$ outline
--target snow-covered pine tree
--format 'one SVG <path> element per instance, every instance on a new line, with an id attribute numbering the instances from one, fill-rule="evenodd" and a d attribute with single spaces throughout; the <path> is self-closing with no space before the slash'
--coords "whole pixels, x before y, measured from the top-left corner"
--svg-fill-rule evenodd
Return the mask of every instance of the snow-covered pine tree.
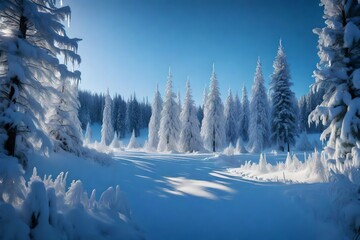
<path id="1" fill-rule="evenodd" d="M 117 116 L 117 123 L 118 137 L 121 138 L 125 136 L 126 132 L 126 119 L 127 105 L 125 100 L 120 97 L 119 96 L 118 103 L 118 111 L 113 114 L 116 114 Z"/>
<path id="2" fill-rule="evenodd" d="M 138 147 L 138 145 L 136 141 L 135 129 L 134 131 L 133 129 L 131 137 L 128 144 L 127 149 L 133 149 Z"/>
<path id="3" fill-rule="evenodd" d="M 115 132 L 114 135 L 113 139 L 110 144 L 110 147 L 115 148 L 120 148 L 121 146 L 119 141 L 117 132 Z"/>
<path id="4" fill-rule="evenodd" d="M 197 112 L 198 119 L 200 123 L 200 127 L 201 129 L 203 119 L 204 117 L 204 107 L 206 102 L 207 94 L 208 96 L 207 88 L 205 85 L 203 92 L 203 101 L 201 105 L 199 105 Z"/>
<path id="5" fill-rule="evenodd" d="M 168 151 L 177 151 L 177 144 L 180 131 L 179 108 L 175 100 L 176 95 L 172 92 L 172 75 L 169 67 L 169 73 L 167 79 L 165 96 L 161 113 L 161 117 L 159 131 L 159 141 L 157 150 L 161 152 Z"/>
<path id="6" fill-rule="evenodd" d="M 298 102 L 299 110 L 299 133 L 306 132 L 307 132 L 308 124 L 308 117 L 307 108 L 307 104 L 305 96 L 301 96 Z"/>
<path id="7" fill-rule="evenodd" d="M 327 147 L 334 152 L 334 157 L 340 161 L 351 151 L 353 147 L 358 147 L 360 143 L 360 41 L 360 30 L 359 11 L 360 5 L 359 1 L 353 0 L 336 1 L 332 0 L 321 1 L 324 8 L 324 17 L 326 26 L 321 29 L 314 29 L 314 31 L 319 37 L 318 45 L 320 61 L 317 65 L 318 69 L 314 71 L 315 82 L 312 87 L 313 91 L 325 90 L 323 101 L 310 115 L 308 120 L 318 123 L 320 119 L 324 125 L 328 125 L 321 135 L 321 139 L 325 139 L 328 137 Z"/>
<path id="8" fill-rule="evenodd" d="M 269 142 L 270 131 L 269 122 L 269 109 L 268 98 L 264 84 L 264 80 L 262 72 L 260 59 L 259 57 L 257 64 L 252 90 L 250 105 L 250 114 L 249 137 L 249 151 L 257 153 L 262 151 L 268 146 Z"/>
<path id="9" fill-rule="evenodd" d="M 236 133 L 236 125 L 237 125 L 235 121 L 235 107 L 233 98 L 232 93 L 230 88 L 228 91 L 228 95 L 226 100 L 224 112 L 225 122 L 225 130 L 226 140 L 227 144 L 232 143 L 230 144 L 235 145 L 237 140 L 238 136 Z"/>
<path id="10" fill-rule="evenodd" d="M 157 84 L 154 99 L 152 103 L 151 110 L 152 114 L 151 115 L 149 124 L 148 129 L 148 147 L 152 149 L 157 149 L 159 138 L 158 134 L 160 126 L 161 114 L 162 106 L 163 102 L 160 93 L 158 89 L 158 85 Z"/>
<path id="11" fill-rule="evenodd" d="M 112 110 L 112 100 L 108 89 L 105 98 L 105 103 L 103 113 L 103 118 L 101 130 L 101 144 L 104 145 L 108 146 L 111 142 L 114 136 L 114 129 L 112 123 L 112 116 L 111 118 Z"/>
<path id="12" fill-rule="evenodd" d="M 208 90 L 207 86 L 205 86 L 203 92 L 203 100 L 202 107 L 204 110 L 207 100 L 208 94 Z"/>
<path id="13" fill-rule="evenodd" d="M 33 143 L 38 139 L 43 147 L 50 147 L 50 142 L 46 133 L 44 113 L 49 106 L 49 100 L 52 94 L 57 94 L 54 85 L 70 79 L 77 80 L 81 77 L 79 71 L 68 71 L 67 63 L 80 63 L 80 56 L 76 53 L 79 39 L 71 39 L 67 35 L 62 21 L 70 19 L 70 7 L 57 7 L 57 0 L 36 1 L 32 0 L 1 0 L 0 5 L 0 83 L 1 87 L 0 96 L 0 141 L 7 154 L 13 155 L 23 147 L 34 147 Z M 61 55 L 65 62 L 61 64 L 58 59 Z M 17 139 L 18 135 L 22 137 Z"/>
<path id="14" fill-rule="evenodd" d="M 194 100 L 193 102 L 192 95 L 189 78 L 186 83 L 186 93 L 182 110 L 180 115 L 181 127 L 179 143 L 179 150 L 185 152 L 190 152 L 199 151 L 203 149 L 202 140 L 200 134 L 200 124 L 197 117 L 197 111 L 194 105 Z"/>
<path id="15" fill-rule="evenodd" d="M 141 117 L 139 104 L 136 97 L 135 92 L 130 98 L 127 105 L 127 113 L 126 111 L 127 119 L 127 125 L 129 132 L 135 131 L 135 135 L 137 138 L 140 134 L 140 129 Z"/>
<path id="16" fill-rule="evenodd" d="M 180 111 L 178 111 L 180 115 L 182 108 L 181 98 L 180 91 L 177 92 L 176 102 L 178 106 L 179 110 Z"/>
<path id="17" fill-rule="evenodd" d="M 57 151 L 61 149 L 70 152 L 80 155 L 82 151 L 81 149 L 82 143 L 81 124 L 78 118 L 78 110 L 79 106 L 78 95 L 78 83 L 74 81 L 70 81 L 66 79 L 64 79 L 57 89 L 58 93 L 53 98 L 54 100 L 51 105 L 47 115 L 47 128 L 50 135 L 53 139 L 54 145 L 54 150 Z"/>
<path id="18" fill-rule="evenodd" d="M 87 144 L 91 142 L 92 134 L 92 132 L 90 124 L 88 121 L 86 128 L 84 139 L 84 142 Z"/>
<path id="19" fill-rule="evenodd" d="M 236 93 L 234 103 L 234 111 L 235 127 L 235 131 L 234 129 L 237 140 L 240 136 L 240 126 L 241 108 L 242 108 L 240 100 L 238 93 L 237 91 Z"/>
<path id="20" fill-rule="evenodd" d="M 225 145 L 225 128 L 224 109 L 223 104 L 221 100 L 219 88 L 218 83 L 215 72 L 214 64 L 212 68 L 212 73 L 210 79 L 210 84 L 209 93 L 206 99 L 206 103 L 204 107 L 204 116 L 201 129 L 201 134 L 203 141 L 204 146 L 207 150 L 215 152 L 221 150 Z"/>
<path id="21" fill-rule="evenodd" d="M 282 151 L 286 150 L 290 152 L 290 145 L 295 144 L 295 139 L 297 135 L 297 122 L 295 97 L 290 88 L 292 86 L 288 63 L 287 64 L 286 56 L 280 39 L 277 55 L 273 64 L 274 71 L 271 77 L 270 89 L 271 103 L 271 138 L 272 144 Z"/>
<path id="22" fill-rule="evenodd" d="M 242 138 L 243 142 L 247 142 L 249 140 L 249 136 L 248 132 L 249 128 L 249 119 L 250 115 L 249 108 L 249 101 L 247 95 L 247 91 L 245 85 L 244 85 L 242 89 L 242 99 L 241 103 L 240 122 L 239 121 L 240 128 L 239 136 Z"/>

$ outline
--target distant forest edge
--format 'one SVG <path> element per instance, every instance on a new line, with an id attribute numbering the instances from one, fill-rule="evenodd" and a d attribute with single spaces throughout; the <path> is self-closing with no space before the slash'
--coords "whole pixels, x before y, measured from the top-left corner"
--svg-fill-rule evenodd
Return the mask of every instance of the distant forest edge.
<path id="1" fill-rule="evenodd" d="M 147 128 L 151 117 L 151 107 L 146 97 L 141 101 L 138 100 L 135 94 L 126 100 L 120 94 L 115 94 L 112 99 L 112 120 L 114 131 L 118 133 L 119 138 L 123 138 L 127 133 L 131 133 L 134 129 L 136 138 L 140 135 L 140 129 Z M 80 90 L 78 95 L 80 104 L 79 115 L 79 120 L 80 120 L 82 129 L 86 128 L 87 123 L 95 124 L 96 123 L 102 124 L 104 106 L 105 104 L 105 94 L 92 93 L 88 91 Z"/>
<path id="2" fill-rule="evenodd" d="M 151 115 L 151 106 L 146 96 L 140 102 L 134 93 L 128 100 L 124 99 L 121 95 L 116 93 L 112 99 L 112 121 L 114 130 L 118 135 L 120 139 L 126 136 L 124 135 L 131 133 L 134 129 L 136 137 L 140 136 L 140 130 L 148 127 Z M 94 123 L 102 124 L 104 106 L 105 104 L 105 93 L 95 93 L 85 90 L 80 90 L 78 95 L 80 104 L 79 113 L 79 117 L 83 131 L 84 129 L 85 131 L 87 123 L 95 124 Z M 321 104 L 324 92 L 320 90 L 321 91 L 313 93 L 311 90 L 305 95 L 300 97 L 298 101 L 299 112 L 299 128 L 300 132 L 313 133 L 319 133 L 323 131 L 324 127 L 320 123 L 317 127 L 314 123 L 308 124 L 308 116 L 316 107 L 316 106 Z M 197 115 L 200 123 L 202 122 L 203 114 L 203 104 L 197 107 L 198 114 Z"/>

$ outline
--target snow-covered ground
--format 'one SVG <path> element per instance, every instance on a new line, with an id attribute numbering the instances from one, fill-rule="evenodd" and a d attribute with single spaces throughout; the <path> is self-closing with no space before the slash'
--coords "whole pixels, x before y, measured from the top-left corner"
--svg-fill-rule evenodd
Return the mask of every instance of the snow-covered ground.
<path id="1" fill-rule="evenodd" d="M 96 188 L 99 193 L 111 186 L 119 185 L 125 197 L 132 212 L 132 218 L 146 239 L 277 239 L 343 239 L 342 235 L 335 222 L 331 221 L 330 212 L 329 187 L 328 183 L 305 184 L 262 183 L 257 181 L 246 180 L 227 171 L 231 167 L 236 167 L 248 160 L 258 161 L 259 156 L 247 154 L 232 156 L 205 154 L 161 154 L 136 151 L 119 151 L 114 153 L 114 160 L 109 166 L 101 166 L 88 160 L 74 157 L 70 155 L 55 155 L 51 159 L 35 156 L 29 167 L 36 166 L 39 175 L 50 174 L 54 176 L 65 170 L 69 172 L 68 179 L 80 179 L 83 183 L 85 190 L 90 194 L 92 189 Z M 280 154 L 269 159 L 275 162 L 286 157 Z"/>

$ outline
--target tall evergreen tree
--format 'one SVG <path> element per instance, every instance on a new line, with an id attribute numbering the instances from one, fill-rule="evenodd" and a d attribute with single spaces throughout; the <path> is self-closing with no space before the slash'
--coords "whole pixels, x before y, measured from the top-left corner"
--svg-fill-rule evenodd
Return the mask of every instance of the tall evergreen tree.
<path id="1" fill-rule="evenodd" d="M 87 144 L 91 142 L 92 136 L 92 132 L 91 127 L 89 121 L 87 124 L 84 138 L 84 142 Z"/>
<path id="2" fill-rule="evenodd" d="M 180 151 L 186 152 L 190 152 L 199 151 L 203 149 L 202 140 L 200 134 L 200 124 L 197 117 L 197 111 L 194 105 L 194 100 L 193 102 L 192 96 L 189 79 L 186 83 L 186 93 L 183 107 L 180 115 L 181 127 L 179 143 L 179 147 Z"/>
<path id="3" fill-rule="evenodd" d="M 138 137 L 140 134 L 140 124 L 141 120 L 140 117 L 141 117 L 140 113 L 140 109 L 138 101 L 137 101 L 135 93 L 134 94 L 134 95 L 130 97 L 130 98 L 127 105 L 127 125 L 129 132 L 135 131 L 135 137 Z"/>
<path id="4" fill-rule="evenodd" d="M 126 121 L 127 105 L 125 100 L 120 97 L 118 100 L 118 108 L 117 112 L 113 113 L 117 115 L 117 124 L 118 136 L 119 138 L 123 138 L 125 135 L 127 130 Z"/>
<path id="5" fill-rule="evenodd" d="M 159 131 L 159 141 L 157 150 L 161 152 L 168 151 L 177 151 L 177 144 L 180 131 L 179 108 L 175 100 L 176 96 L 172 90 L 172 74 L 169 68 L 169 72 L 166 85 L 166 91 L 162 109 L 161 113 L 161 117 Z"/>
<path id="6" fill-rule="evenodd" d="M 238 139 L 240 136 L 240 126 L 241 108 L 242 108 L 240 100 L 238 93 L 237 91 L 236 93 L 234 103 L 234 110 L 235 128 L 233 131 L 234 131 L 236 135 L 236 139 Z"/>
<path id="7" fill-rule="evenodd" d="M 249 101 L 247 95 L 247 91 L 245 85 L 244 85 L 242 89 L 242 98 L 241 105 L 240 124 L 240 137 L 241 137 L 243 142 L 247 142 L 249 140 L 249 136 L 248 132 L 249 128 L 249 119 L 250 115 L 249 108 Z"/>
<path id="8" fill-rule="evenodd" d="M 303 96 L 299 99 L 298 106 L 299 104 L 299 132 L 307 132 L 308 126 L 308 120 L 307 103 L 306 98 L 307 97 Z"/>
<path id="9" fill-rule="evenodd" d="M 114 134 L 114 130 L 112 122 L 112 100 L 109 93 L 109 90 L 107 90 L 107 93 L 105 97 L 105 104 L 103 112 L 103 118 L 101 130 L 101 142 L 102 144 L 107 146 L 110 145 L 111 141 L 113 140 Z"/>
<path id="10" fill-rule="evenodd" d="M 219 150 L 224 147 L 226 139 L 225 138 L 225 129 L 224 108 L 221 100 L 219 88 L 218 83 L 215 72 L 214 66 L 213 64 L 212 72 L 210 80 L 210 87 L 208 96 L 206 98 L 206 103 L 204 107 L 204 116 L 201 129 L 201 135 L 203 139 L 203 143 L 205 148 L 210 151 L 214 152 Z"/>
<path id="11" fill-rule="evenodd" d="M 249 148 L 251 152 L 260 152 L 266 148 L 269 144 L 268 140 L 270 135 L 269 118 L 269 109 L 268 98 L 264 84 L 264 80 L 262 72 L 260 59 L 258 59 L 252 90 L 250 105 L 250 115 L 249 138 Z"/>
<path id="12" fill-rule="evenodd" d="M 7 154 L 14 156 L 18 149 L 35 147 L 33 143 L 42 143 L 42 147 L 50 147 L 50 143 L 45 125 L 45 112 L 50 108 L 52 96 L 60 94 L 54 85 L 66 84 L 71 80 L 78 80 L 81 72 L 68 70 L 67 64 L 81 63 L 80 56 L 76 53 L 79 39 L 72 39 L 67 36 L 63 21 L 70 18 L 70 7 L 57 7 L 57 0 L 44 0 L 40 1 L 28 0 L 1 0 L 0 5 L 0 83 L 0 143 L 4 148 Z M 62 56 L 64 63 L 60 63 L 57 56 Z"/>
<path id="13" fill-rule="evenodd" d="M 46 124 L 48 131 L 53 139 L 54 145 L 54 150 L 57 151 L 61 149 L 70 152 L 80 155 L 81 154 L 82 142 L 81 124 L 78 117 L 78 112 L 79 104 L 77 95 L 78 89 L 78 83 L 73 81 L 64 80 L 60 85 L 58 89 L 58 93 L 54 97 L 55 101 L 50 105 L 51 107 L 48 111 Z"/>
<path id="14" fill-rule="evenodd" d="M 312 87 L 313 91 L 318 91 L 322 89 L 325 91 L 322 103 L 309 115 L 309 120 L 319 123 L 319 118 L 324 124 L 329 126 L 323 132 L 321 136 L 322 139 L 328 138 L 327 146 L 334 151 L 334 155 L 340 162 L 355 147 L 359 146 L 360 142 L 360 57 L 360 23 L 359 19 L 360 11 L 360 5 L 359 1 L 353 0 L 345 0 L 341 1 L 329 0 L 321 0 L 324 7 L 324 17 L 326 26 L 321 29 L 315 29 L 314 31 L 319 37 L 318 45 L 320 61 L 317 65 L 318 70 L 314 71 L 315 83 Z"/>
<path id="15" fill-rule="evenodd" d="M 290 88 L 292 86 L 288 63 L 287 64 L 286 56 L 280 39 L 277 55 L 273 64 L 274 71 L 271 76 L 270 91 L 272 108 L 271 106 L 271 141 L 279 150 L 284 151 L 287 147 L 287 151 L 290 151 L 290 145 L 295 144 L 295 138 L 297 135 L 297 122 L 296 109 L 295 107 L 296 103 L 294 102 L 295 98 L 294 94 Z"/>
<path id="16" fill-rule="evenodd" d="M 233 98 L 232 93 L 230 88 L 228 91 L 228 96 L 226 100 L 224 112 L 225 122 L 225 130 L 226 140 L 227 144 L 232 143 L 230 144 L 235 145 L 238 137 L 237 138 L 236 130 L 235 113 L 235 107 Z"/>
<path id="17" fill-rule="evenodd" d="M 149 124 L 148 131 L 148 147 L 155 149 L 157 149 L 158 144 L 159 140 L 159 132 L 161 116 L 162 106 L 163 102 L 161 96 L 161 95 L 158 89 L 158 85 L 157 84 L 154 99 L 152 105 L 152 112 Z"/>

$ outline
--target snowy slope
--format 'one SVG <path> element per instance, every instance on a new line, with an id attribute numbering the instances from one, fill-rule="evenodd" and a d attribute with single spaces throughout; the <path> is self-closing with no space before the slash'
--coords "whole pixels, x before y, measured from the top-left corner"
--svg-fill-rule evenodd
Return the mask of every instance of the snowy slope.
<path id="1" fill-rule="evenodd" d="M 250 158 L 259 159 L 254 155 L 242 155 L 233 157 L 202 154 L 194 155 L 168 154 L 153 154 L 141 152 L 117 152 L 113 163 L 108 166 L 100 166 L 89 161 L 68 156 L 58 155 L 50 159 L 38 158 L 36 163 L 39 174 L 51 174 L 55 175 L 62 171 L 69 171 L 69 179 L 79 179 L 83 181 L 85 190 L 89 192 L 95 187 L 99 193 L 103 191 L 109 186 L 119 185 L 126 198 L 132 213 L 132 218 L 137 224 L 146 239 L 270 239 L 341 239 L 341 234 L 334 223 L 328 222 L 329 216 L 328 184 L 305 184 L 289 185 L 278 183 L 259 183 L 228 174 L 225 168 L 237 166 Z"/>

